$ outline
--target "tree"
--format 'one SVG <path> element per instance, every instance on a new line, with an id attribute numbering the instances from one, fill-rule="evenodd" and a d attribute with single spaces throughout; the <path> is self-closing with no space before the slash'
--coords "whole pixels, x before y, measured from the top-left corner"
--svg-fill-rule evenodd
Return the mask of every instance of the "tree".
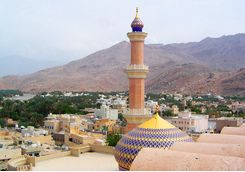
<path id="1" fill-rule="evenodd" d="M 126 126 L 127 125 L 127 121 L 121 112 L 120 114 L 119 112 L 118 117 L 118 118 L 121 122 L 121 126 Z"/>
<path id="2" fill-rule="evenodd" d="M 0 119 L 0 127 L 5 127 L 5 120 L 1 118 Z"/>
<path id="3" fill-rule="evenodd" d="M 174 116 L 173 112 L 170 110 L 164 110 L 166 111 L 162 111 L 162 116 Z"/>
<path id="4" fill-rule="evenodd" d="M 121 135 L 117 133 L 110 133 L 112 134 L 108 134 L 106 140 L 106 144 L 109 146 L 116 146 L 116 145 L 121 138 Z"/>

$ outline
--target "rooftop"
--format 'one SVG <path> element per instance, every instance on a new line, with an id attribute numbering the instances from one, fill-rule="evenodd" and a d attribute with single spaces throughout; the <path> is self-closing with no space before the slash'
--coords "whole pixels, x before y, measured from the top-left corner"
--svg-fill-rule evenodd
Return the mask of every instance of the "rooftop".
<path id="1" fill-rule="evenodd" d="M 115 156 L 111 154 L 107 154 L 92 152 L 88 152 L 86 153 L 80 154 L 80 157 L 67 156 L 65 157 L 58 158 L 42 161 L 37 163 L 35 167 L 33 167 L 33 171 L 84 171 L 118 171 L 118 165 L 114 157 Z"/>

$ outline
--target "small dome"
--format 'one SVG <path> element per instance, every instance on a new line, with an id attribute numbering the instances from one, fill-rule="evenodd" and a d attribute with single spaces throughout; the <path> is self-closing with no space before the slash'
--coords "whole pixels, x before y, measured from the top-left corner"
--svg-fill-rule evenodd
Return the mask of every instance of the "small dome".
<path id="1" fill-rule="evenodd" d="M 131 26 L 133 32 L 142 32 L 142 30 L 144 26 L 143 22 L 142 22 L 138 16 L 138 8 L 136 8 L 136 16 L 134 20 L 132 21 Z"/>
<path id="2" fill-rule="evenodd" d="M 123 136 L 117 144 L 115 148 L 115 158 L 117 161 L 119 165 L 119 169 L 122 170 L 130 170 L 130 166 L 140 150 L 144 147 L 155 148 L 161 148 L 165 149 L 169 148 L 176 142 L 191 142 L 193 141 L 191 137 L 190 137 L 184 132 L 174 126 L 165 120 L 161 118 L 157 113 L 153 117 L 133 130 Z"/>

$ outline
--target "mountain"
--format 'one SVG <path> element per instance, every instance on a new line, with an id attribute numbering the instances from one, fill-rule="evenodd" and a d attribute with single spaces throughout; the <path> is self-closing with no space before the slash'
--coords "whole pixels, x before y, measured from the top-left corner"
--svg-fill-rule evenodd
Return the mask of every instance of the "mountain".
<path id="1" fill-rule="evenodd" d="M 151 92 L 159 92 L 164 91 L 173 92 L 177 91 L 190 94 L 211 92 L 223 95 L 245 95 L 245 70 L 241 69 L 245 67 L 245 34 L 239 34 L 231 36 L 223 36 L 219 38 L 207 38 L 199 42 L 188 43 L 184 44 L 171 44 L 167 45 L 155 44 L 151 44 L 145 45 L 145 64 L 149 65 L 150 71 L 146 81 L 146 91 Z M 109 48 L 99 51 L 79 60 L 73 61 L 65 65 L 39 71 L 29 75 L 21 76 L 9 76 L 0 78 L 0 89 L 4 89 L 8 88 L 34 92 L 58 90 L 67 91 L 119 91 L 128 89 L 128 80 L 124 70 L 126 66 L 130 63 L 130 43 L 123 41 Z"/>
<path id="2" fill-rule="evenodd" d="M 239 34 L 234 35 L 224 36 L 223 36 L 219 38 L 207 38 L 199 42 L 195 43 L 180 44 L 176 44 L 168 45 L 174 47 L 178 50 L 175 51 L 180 51 L 185 53 L 196 58 L 197 59 L 207 64 L 214 69 L 232 70 L 241 68 L 245 67 L 245 34 Z"/>
<path id="3" fill-rule="evenodd" d="M 2 56 L 0 59 L 1 63 L 0 64 L 0 76 L 13 75 L 20 75 L 29 74 L 46 68 L 55 66 L 61 63 L 54 61 L 35 60 L 28 58 L 20 56 Z"/>

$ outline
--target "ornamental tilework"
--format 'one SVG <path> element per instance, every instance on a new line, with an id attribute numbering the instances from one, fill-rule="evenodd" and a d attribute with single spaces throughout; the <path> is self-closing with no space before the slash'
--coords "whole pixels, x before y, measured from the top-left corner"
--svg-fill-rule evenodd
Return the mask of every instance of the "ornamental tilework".
<path id="1" fill-rule="evenodd" d="M 132 31 L 135 32 L 142 32 L 142 29 L 144 26 L 143 22 L 138 18 L 135 18 L 131 24 Z"/>
<path id="2" fill-rule="evenodd" d="M 169 148 L 176 142 L 192 142 L 192 140 L 188 135 L 177 128 L 150 129 L 144 128 L 140 128 L 138 127 L 122 137 L 115 148 L 116 151 L 115 156 L 116 159 L 119 164 L 119 170 L 129 170 L 132 163 L 135 158 L 140 150 L 144 147 L 153 148 L 162 148 L 164 149 Z"/>

